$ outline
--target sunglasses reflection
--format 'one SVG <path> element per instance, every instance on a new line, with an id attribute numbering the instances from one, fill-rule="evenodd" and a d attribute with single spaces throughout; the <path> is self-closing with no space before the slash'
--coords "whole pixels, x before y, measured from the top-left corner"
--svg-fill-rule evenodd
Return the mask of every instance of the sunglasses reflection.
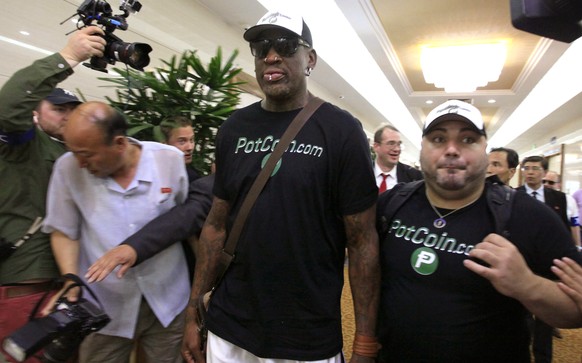
<path id="1" fill-rule="evenodd" d="M 283 57 L 290 57 L 297 52 L 299 46 L 310 48 L 310 45 L 302 39 L 298 37 L 280 37 L 275 39 L 264 39 L 252 41 L 249 43 L 252 55 L 257 58 L 265 58 L 269 52 L 272 47 L 277 54 Z"/>

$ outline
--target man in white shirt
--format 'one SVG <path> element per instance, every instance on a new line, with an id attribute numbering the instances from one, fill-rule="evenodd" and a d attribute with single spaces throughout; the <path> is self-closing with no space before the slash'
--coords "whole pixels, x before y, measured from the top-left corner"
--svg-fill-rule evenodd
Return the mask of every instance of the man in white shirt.
<path id="1" fill-rule="evenodd" d="M 124 116 L 105 103 L 89 102 L 78 107 L 70 116 L 64 134 L 65 143 L 70 151 L 57 160 L 50 182 L 47 204 L 47 214 L 43 231 L 51 234 L 51 244 L 61 273 L 83 274 L 89 266 L 105 253 L 153 219 L 186 199 L 188 182 L 182 153 L 174 147 L 152 142 L 142 142 L 126 137 L 127 123 Z M 134 343 L 138 337 L 149 362 L 181 363 L 180 348 L 184 324 L 184 310 L 188 301 L 189 287 L 186 262 L 180 244 L 175 244 L 132 269 L 121 280 L 112 275 L 92 287 L 111 319 L 110 323 L 99 331 L 88 336 L 80 346 L 80 362 L 128 362 Z M 66 297 L 74 300 L 70 291 Z"/>
<path id="2" fill-rule="evenodd" d="M 394 127 L 390 125 L 384 125 L 375 132 L 373 148 L 376 155 L 376 159 L 374 165 L 374 170 L 377 184 L 380 194 L 387 190 L 392 189 L 397 183 L 410 182 L 423 179 L 422 173 L 418 170 L 408 165 L 399 162 L 399 158 L 402 150 L 402 143 L 399 131 Z"/>

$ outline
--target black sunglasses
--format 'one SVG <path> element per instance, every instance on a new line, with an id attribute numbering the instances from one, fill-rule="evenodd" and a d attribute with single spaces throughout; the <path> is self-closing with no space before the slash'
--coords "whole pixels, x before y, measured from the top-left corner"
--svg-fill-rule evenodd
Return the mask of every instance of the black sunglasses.
<path id="1" fill-rule="evenodd" d="M 545 184 L 554 185 L 555 183 L 554 181 L 548 180 L 543 180 L 541 181 Z"/>
<path id="2" fill-rule="evenodd" d="M 280 37 L 275 39 L 265 39 L 252 41 L 249 43 L 252 55 L 257 58 L 265 58 L 272 47 L 277 54 L 283 57 L 289 57 L 296 53 L 300 45 L 310 48 L 310 44 L 298 37 Z"/>

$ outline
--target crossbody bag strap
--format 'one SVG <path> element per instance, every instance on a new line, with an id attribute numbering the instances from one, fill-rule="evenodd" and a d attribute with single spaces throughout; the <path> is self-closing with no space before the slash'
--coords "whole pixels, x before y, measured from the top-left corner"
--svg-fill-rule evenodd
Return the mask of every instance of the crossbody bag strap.
<path id="1" fill-rule="evenodd" d="M 234 253 L 239 237 L 249 213 L 259 195 L 269 178 L 276 165 L 291 142 L 295 137 L 306 122 L 313 114 L 325 101 L 317 97 L 312 97 L 307 104 L 297 115 L 288 127 L 263 168 L 255 180 L 244 200 L 237 215 L 229 234 L 223 250 L 223 262 L 216 281 L 214 285 L 216 287 L 222 278 L 228 267 L 234 258 Z"/>

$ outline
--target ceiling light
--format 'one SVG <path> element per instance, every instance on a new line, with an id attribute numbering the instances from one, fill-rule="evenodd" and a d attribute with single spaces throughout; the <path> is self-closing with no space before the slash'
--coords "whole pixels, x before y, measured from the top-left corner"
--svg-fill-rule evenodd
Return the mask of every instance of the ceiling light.
<path id="1" fill-rule="evenodd" d="M 483 87 L 490 83 L 498 80 L 506 58 L 507 46 L 505 40 L 492 43 L 483 43 L 448 46 L 422 46 L 420 60 L 425 82 L 434 84 L 438 88 L 444 88 L 445 92 L 451 93 L 456 92 L 473 92 L 479 87 Z"/>
<path id="2" fill-rule="evenodd" d="M 30 44 L 19 41 L 9 38 L 2 36 L 0 36 L 0 41 L 2 41 L 18 46 L 38 52 L 43 54 L 48 55 L 54 54 L 54 51 L 51 51 L 31 45 Z"/>
<path id="3" fill-rule="evenodd" d="M 23 35 L 27 36 L 31 34 L 30 33 L 26 31 L 22 30 L 24 31 L 19 31 L 20 34 Z"/>
<path id="4" fill-rule="evenodd" d="M 347 19 L 338 6 L 335 0 L 298 0 L 292 1 L 270 0 L 256 0 L 267 9 L 273 10 L 283 7 L 291 10 L 295 13 L 300 13 L 310 28 L 318 57 L 323 60 L 348 83 L 387 120 L 399 129 L 402 135 L 408 138 L 412 147 L 407 150 L 413 159 L 414 151 L 420 149 L 420 142 L 422 138 L 421 130 L 411 113 L 385 75 Z M 354 66 L 353 57 L 346 56 L 347 52 L 358 55 L 358 67 Z M 325 14 L 325 21 L 322 21 L 322 14 Z M 338 47 L 338 39 L 342 41 Z"/>
<path id="5" fill-rule="evenodd" d="M 496 100 L 494 99 L 490 99 L 489 98 L 488 103 L 492 104 L 496 103 Z"/>
<path id="6" fill-rule="evenodd" d="M 534 88 L 499 128 L 490 140 L 490 144 L 497 145 L 507 145 L 553 112 L 561 107 L 568 101 L 582 92 L 582 67 L 580 67 L 580 59 L 582 59 L 582 37 L 571 44 L 563 54 L 546 73 Z"/>
<path id="7" fill-rule="evenodd" d="M 425 101 L 425 103 L 429 105 L 433 104 L 433 100 L 429 100 Z"/>

